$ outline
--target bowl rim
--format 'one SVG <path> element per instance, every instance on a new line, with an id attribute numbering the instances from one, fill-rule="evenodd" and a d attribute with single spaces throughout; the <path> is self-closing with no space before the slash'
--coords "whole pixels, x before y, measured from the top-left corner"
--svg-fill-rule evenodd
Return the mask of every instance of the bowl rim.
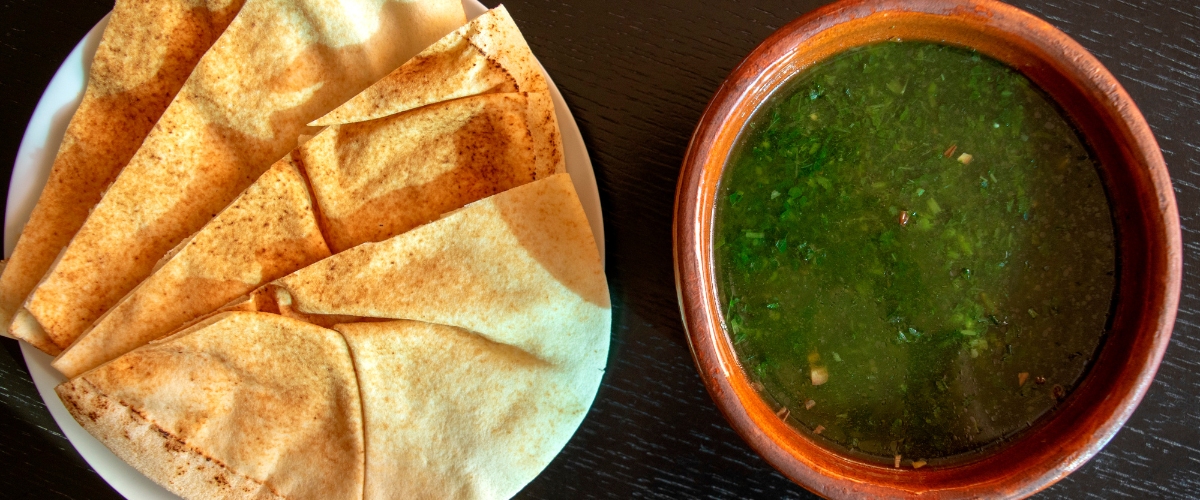
<path id="1" fill-rule="evenodd" d="M 1115 435 L 1147 392 L 1167 347 L 1177 311 L 1182 271 L 1182 247 L 1178 213 L 1170 180 L 1160 149 L 1139 109 L 1114 77 L 1090 52 L 1059 30 L 1031 14 L 995 0 L 843 0 L 815 10 L 781 27 L 751 52 L 721 84 L 703 114 L 689 144 L 677 186 L 673 228 L 673 251 L 677 292 L 689 346 L 705 387 L 735 431 L 774 467 L 797 483 L 823 496 L 863 496 L 900 498 L 1015 497 L 1031 495 L 1058 481 L 1090 459 Z M 1108 149 L 1125 161 L 1102 165 L 1106 185 L 1115 182 L 1110 171 L 1134 177 L 1138 184 L 1124 200 L 1130 207 L 1129 223 L 1140 226 L 1118 242 L 1137 236 L 1154 240 L 1145 244 L 1145 276 L 1133 274 L 1148 296 L 1137 300 L 1119 299 L 1141 313 L 1128 325 L 1117 325 L 1134 348 L 1117 356 L 1106 338 L 1096 357 L 1121 371 L 1107 402 L 1099 407 L 1076 396 L 1094 376 L 1089 372 L 1059 410 L 1038 420 L 1033 429 L 1021 433 L 1014 443 L 1040 438 L 1040 453 L 1008 463 L 996 462 L 1013 453 L 1011 446 L 967 463 L 939 468 L 888 468 L 836 453 L 778 419 L 751 389 L 723 327 L 716 293 L 711 248 L 712 211 L 721 169 L 747 118 L 764 98 L 808 65 L 788 67 L 797 58 L 798 46 L 842 25 L 890 16 L 890 22 L 905 22 L 905 15 L 941 16 L 971 30 L 1015 38 L 1023 50 L 1041 57 L 1085 98 L 1104 124 L 1082 127 L 1110 132 L 1121 144 Z M 1000 54 L 988 54 L 1025 72 L 1025 68 Z M 1047 436 L 1049 421 L 1066 434 Z M 732 131 L 725 126 L 730 120 L 739 125 Z M 1077 418 L 1079 429 L 1071 430 Z"/>

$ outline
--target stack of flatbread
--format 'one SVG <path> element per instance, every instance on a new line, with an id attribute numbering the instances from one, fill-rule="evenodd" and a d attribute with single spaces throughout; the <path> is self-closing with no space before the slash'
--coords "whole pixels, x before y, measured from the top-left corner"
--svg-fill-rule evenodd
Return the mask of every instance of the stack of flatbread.
<path id="1" fill-rule="evenodd" d="M 14 313 L 9 333 L 53 354 L 67 347 L 103 313 L 150 274 L 161 257 L 214 217 L 274 162 L 296 146 L 297 137 L 314 129 L 307 125 L 389 73 L 425 47 L 465 22 L 459 0 L 247 0 L 219 37 L 199 59 L 173 99 L 108 187 L 94 186 L 102 195 L 64 248 L 46 244 L 27 252 L 31 261 L 51 263 Z M 134 59 L 154 60 L 168 55 L 130 40 L 102 40 L 132 50 L 155 50 Z M 6 270 L 36 274 L 39 266 L 22 266 L 17 254 Z M 23 234 L 55 225 L 54 220 L 42 219 L 27 227 Z M 40 199 L 35 212 L 52 203 L 59 206 L 69 199 Z M 79 130 L 90 128 L 85 120 L 75 118 Z M 5 297 L 20 297 L 20 290 L 14 290 Z M 14 284 L 29 284 L 28 279 L 15 279 Z"/>
<path id="2" fill-rule="evenodd" d="M 190 498 L 503 498 L 517 493 L 561 450 L 590 408 L 606 363 L 611 315 L 607 287 L 595 240 L 564 165 L 562 146 L 546 79 L 503 6 L 463 25 L 460 3 L 433 2 L 248 0 L 202 58 L 139 147 L 62 250 L 44 242 L 26 247 L 59 253 L 12 314 L 11 333 L 56 356 L 53 365 L 71 379 L 56 390 L 72 415 L 117 455 L 170 490 Z M 20 286 L 7 287 L 11 264 L 0 282 L 0 308 L 22 293 Z M 281 52 L 282 63 L 260 54 L 264 49 Z M 454 30 L 406 61 L 414 49 Z M 246 47 L 251 38 L 268 47 Z"/>

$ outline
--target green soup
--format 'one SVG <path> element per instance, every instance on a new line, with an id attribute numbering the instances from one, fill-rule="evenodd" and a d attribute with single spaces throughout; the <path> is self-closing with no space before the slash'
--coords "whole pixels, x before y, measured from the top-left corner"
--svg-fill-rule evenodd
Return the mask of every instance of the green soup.
<path id="1" fill-rule="evenodd" d="M 720 183 L 714 238 L 719 292 L 726 325 L 742 364 L 766 400 L 778 406 L 780 417 L 860 454 L 910 466 L 984 448 L 1026 428 L 1055 407 L 1081 379 L 1103 339 L 1114 298 L 1115 258 L 1112 218 L 1095 161 L 1057 107 L 1024 76 L 998 62 L 968 50 L 928 43 L 888 42 L 846 52 L 801 73 L 759 109 L 742 135 Z"/>

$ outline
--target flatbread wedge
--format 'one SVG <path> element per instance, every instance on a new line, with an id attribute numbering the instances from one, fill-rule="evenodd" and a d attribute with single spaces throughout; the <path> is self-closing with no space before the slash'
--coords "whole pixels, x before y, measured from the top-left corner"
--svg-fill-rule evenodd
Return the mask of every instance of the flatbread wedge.
<path id="1" fill-rule="evenodd" d="M 176 335 L 134 351 L 57 387 L 56 392 L 78 422 L 122 459 L 159 484 L 185 498 L 346 499 L 362 497 L 364 456 L 361 404 L 354 367 L 344 338 L 334 331 L 267 313 L 229 313 L 216 316 Z"/>
<path id="2" fill-rule="evenodd" d="M 558 364 L 458 327 L 403 320 L 336 325 L 332 327 L 344 335 L 351 351 L 359 381 L 364 416 L 365 446 L 365 499 L 509 498 L 516 494 L 549 463 L 569 439 L 589 409 L 603 364 L 603 357 L 576 364 Z M 584 325 L 562 324 L 558 333 L 562 334 Z"/>
<path id="3" fill-rule="evenodd" d="M 550 95 L 543 93 L 492 93 L 441 102 L 406 112 L 364 122 L 331 126 L 299 147 L 298 154 L 311 181 L 325 233 L 335 254 L 362 243 L 379 241 L 401 233 L 479 199 L 564 171 L 562 148 Z"/>
<path id="4" fill-rule="evenodd" d="M 155 263 L 172 248 L 210 220 L 274 162 L 292 149 L 309 121 L 322 116 L 464 22 L 460 0 L 249 0 L 219 39 L 201 59 L 182 89 L 23 307 L 59 349 L 70 345 L 88 326 L 152 272 Z"/>
<path id="5" fill-rule="evenodd" d="M 73 377 L 173 331 L 185 324 L 222 306 L 262 285 L 330 255 L 330 251 L 319 229 L 305 179 L 288 156 L 278 162 L 217 216 L 165 258 L 156 271 L 97 320 L 94 325 L 56 358 L 52 365 L 68 377 Z"/>
<path id="6" fill-rule="evenodd" d="M 313 124 L 329 128 L 301 145 L 298 151 L 310 176 L 325 230 L 335 253 L 364 242 L 381 241 L 476 200 L 565 170 L 560 134 L 545 76 L 504 6 L 499 6 L 452 32 L 379 81 Z"/>
<path id="7" fill-rule="evenodd" d="M 543 72 L 504 5 L 500 5 L 437 41 L 390 74 L 326 115 L 312 122 L 315 127 L 372 120 L 434 103 L 467 96 L 491 93 L 524 92 L 537 93 L 550 91 Z"/>
<path id="8" fill-rule="evenodd" d="M 203 55 L 240 10 L 243 0 L 167 0 L 153 1 L 117 0 L 90 66 L 85 93 L 66 130 L 43 190 L 16 244 L 8 266 L 0 279 L 0 333 L 6 333 L 14 314 L 82 224 L 107 187 L 133 155 Z M 58 348 L 46 335 L 35 335 L 25 339 L 43 351 L 57 354 Z"/>

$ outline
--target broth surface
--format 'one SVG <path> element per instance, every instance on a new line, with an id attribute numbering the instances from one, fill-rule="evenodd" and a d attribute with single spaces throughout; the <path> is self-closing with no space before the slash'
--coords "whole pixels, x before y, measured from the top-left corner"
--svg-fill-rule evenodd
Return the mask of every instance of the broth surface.
<path id="1" fill-rule="evenodd" d="M 802 72 L 761 107 L 743 132 L 723 176 L 717 200 L 714 242 L 720 300 L 725 305 L 724 319 L 743 367 L 790 424 L 811 430 L 841 446 L 892 463 L 897 454 L 908 464 L 977 450 L 1024 429 L 1056 406 L 1079 382 L 1102 341 L 1114 297 L 1115 261 L 1113 222 L 1097 166 L 1078 135 L 1054 104 L 1022 74 L 970 50 L 923 42 L 889 42 L 848 51 Z"/>

